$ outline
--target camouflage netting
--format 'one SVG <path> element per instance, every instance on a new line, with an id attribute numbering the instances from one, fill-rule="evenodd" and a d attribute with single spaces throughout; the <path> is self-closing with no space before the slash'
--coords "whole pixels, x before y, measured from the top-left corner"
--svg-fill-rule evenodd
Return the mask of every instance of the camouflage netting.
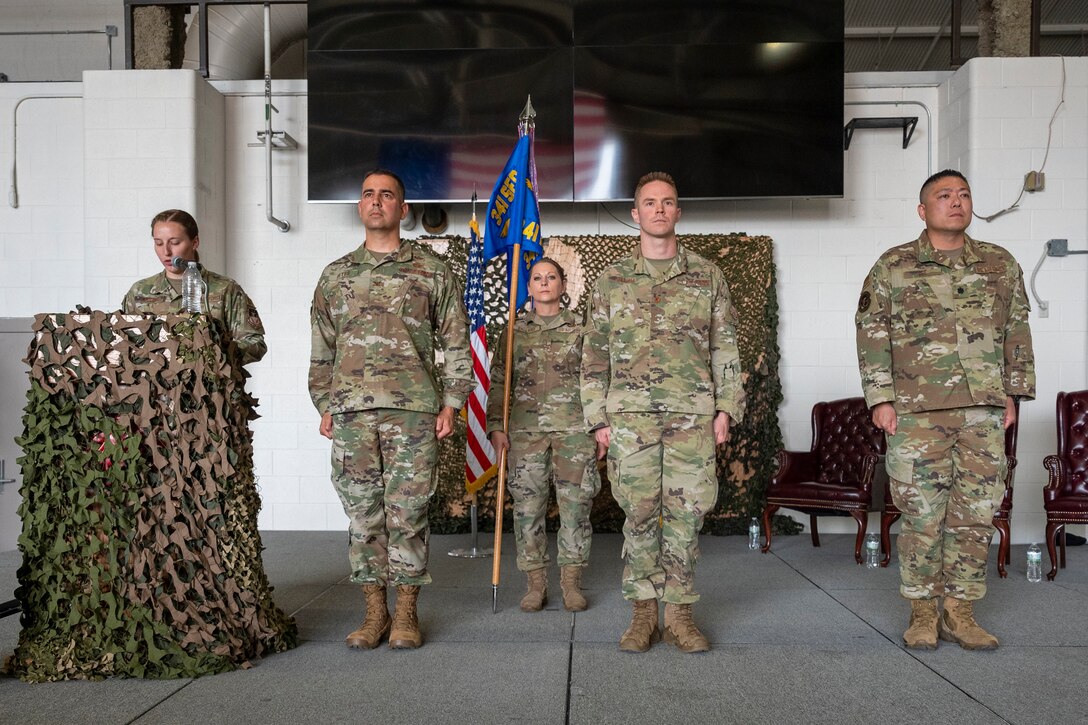
<path id="1" fill-rule="evenodd" d="M 680 235 L 683 245 L 719 265 L 725 275 L 739 319 L 737 330 L 747 404 L 743 423 L 732 428 L 730 442 L 719 452 L 719 500 L 714 510 L 706 519 L 704 532 L 719 534 L 744 533 L 750 516 L 761 515 L 766 487 L 776 468 L 775 455 L 782 445 L 777 413 L 782 397 L 778 368 L 778 317 L 772 239 L 730 233 L 726 235 Z M 580 237 L 552 237 L 545 243 L 545 253 L 563 265 L 568 277 L 567 291 L 577 312 L 583 312 L 588 288 L 605 267 L 628 253 L 638 239 L 631 236 L 588 236 Z M 431 509 L 431 526 L 434 533 L 456 533 L 468 531 L 468 500 L 464 493 L 464 427 L 459 424 L 456 433 L 442 443 L 439 467 L 440 482 Z M 485 275 L 485 297 L 490 349 L 494 350 L 506 318 L 505 258 L 491 260 Z M 624 516 L 614 501 L 605 476 L 602 490 L 594 502 L 592 521 L 596 531 L 620 532 Z M 456 275 L 463 279 L 467 252 L 467 240 L 454 236 L 436 245 L 436 250 L 447 258 Z M 496 487 L 491 484 L 478 493 L 480 528 L 493 530 Z M 800 528 L 787 517 L 777 516 L 775 528 L 783 533 L 796 533 Z M 549 530 L 557 528 L 557 510 L 553 502 L 549 515 Z M 509 500 L 503 528 L 510 529 Z"/>
<path id="2" fill-rule="evenodd" d="M 32 368 L 21 445 L 23 530 L 18 542 L 23 558 L 16 595 L 22 607 L 22 632 L 7 669 L 25 680 L 93 679 L 108 676 L 163 678 L 199 676 L 248 666 L 250 659 L 297 645 L 295 622 L 276 607 L 260 558 L 262 546 L 256 523 L 260 502 L 255 486 L 249 425 L 256 401 L 244 391 L 244 371 L 228 363 L 232 350 L 223 351 L 215 328 L 189 315 L 159 317 L 96 313 L 37 316 L 27 362 Z"/>

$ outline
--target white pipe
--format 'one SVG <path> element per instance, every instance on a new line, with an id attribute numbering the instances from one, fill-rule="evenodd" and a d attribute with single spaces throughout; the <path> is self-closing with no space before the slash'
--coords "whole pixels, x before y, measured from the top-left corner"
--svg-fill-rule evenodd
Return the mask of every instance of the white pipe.
<path id="1" fill-rule="evenodd" d="M 16 102 L 13 109 L 12 126 L 13 137 L 12 146 L 12 158 L 11 187 L 9 193 L 9 206 L 14 209 L 19 207 L 18 199 L 17 180 L 17 115 L 20 105 L 25 101 L 47 99 L 82 99 L 82 95 L 74 94 L 64 94 L 62 95 L 34 95 L 21 97 Z"/>
<path id="2" fill-rule="evenodd" d="M 290 228 L 290 222 L 278 219 L 273 215 L 272 172 L 272 129 L 271 114 L 274 109 L 271 99 L 271 9 L 270 3 L 264 3 L 264 58 L 265 102 L 265 130 L 264 139 L 266 163 L 266 219 L 277 226 L 281 232 L 288 232 Z"/>

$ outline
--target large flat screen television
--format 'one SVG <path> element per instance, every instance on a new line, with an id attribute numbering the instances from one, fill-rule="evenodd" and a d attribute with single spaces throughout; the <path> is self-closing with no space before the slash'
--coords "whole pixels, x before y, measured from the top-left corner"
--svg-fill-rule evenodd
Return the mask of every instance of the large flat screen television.
<path id="1" fill-rule="evenodd" d="M 363 172 L 376 166 L 390 168 L 403 177 L 411 201 L 466 201 L 476 189 L 486 197 L 515 142 L 518 116 L 530 95 L 537 113 L 535 151 L 541 201 L 629 200 L 635 180 L 650 169 L 673 173 L 686 199 L 842 196 L 843 0 L 675 0 L 670 3 L 604 0 L 309 0 L 309 200 L 354 201 Z"/>

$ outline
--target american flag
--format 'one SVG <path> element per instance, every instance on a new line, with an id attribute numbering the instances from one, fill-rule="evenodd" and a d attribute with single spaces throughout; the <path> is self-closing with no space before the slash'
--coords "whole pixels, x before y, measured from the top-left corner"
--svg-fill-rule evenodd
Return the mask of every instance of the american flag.
<path id="1" fill-rule="evenodd" d="M 490 382 L 488 350 L 484 308 L 483 277 L 484 271 L 483 244 L 479 239 L 479 229 L 474 215 L 470 223 L 470 238 L 466 271 L 465 303 L 469 318 L 471 352 L 476 386 L 466 402 L 466 458 L 465 473 L 466 491 L 471 494 L 476 492 L 497 473 L 496 452 L 487 437 L 486 422 L 486 413 Z"/>

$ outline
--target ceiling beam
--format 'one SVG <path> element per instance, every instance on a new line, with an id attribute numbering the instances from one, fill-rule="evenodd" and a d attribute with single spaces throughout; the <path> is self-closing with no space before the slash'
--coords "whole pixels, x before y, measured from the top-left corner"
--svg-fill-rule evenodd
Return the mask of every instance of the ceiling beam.
<path id="1" fill-rule="evenodd" d="M 897 38 L 916 37 L 931 37 L 935 35 L 947 35 L 948 30 L 946 26 L 914 26 L 910 27 L 896 26 L 848 27 L 844 29 L 844 35 L 846 39 L 882 39 L 893 36 Z M 1079 35 L 1088 33 L 1088 24 L 1053 24 L 1041 26 L 1040 31 L 1042 35 Z M 961 35 L 978 36 L 978 26 L 962 26 Z"/>

